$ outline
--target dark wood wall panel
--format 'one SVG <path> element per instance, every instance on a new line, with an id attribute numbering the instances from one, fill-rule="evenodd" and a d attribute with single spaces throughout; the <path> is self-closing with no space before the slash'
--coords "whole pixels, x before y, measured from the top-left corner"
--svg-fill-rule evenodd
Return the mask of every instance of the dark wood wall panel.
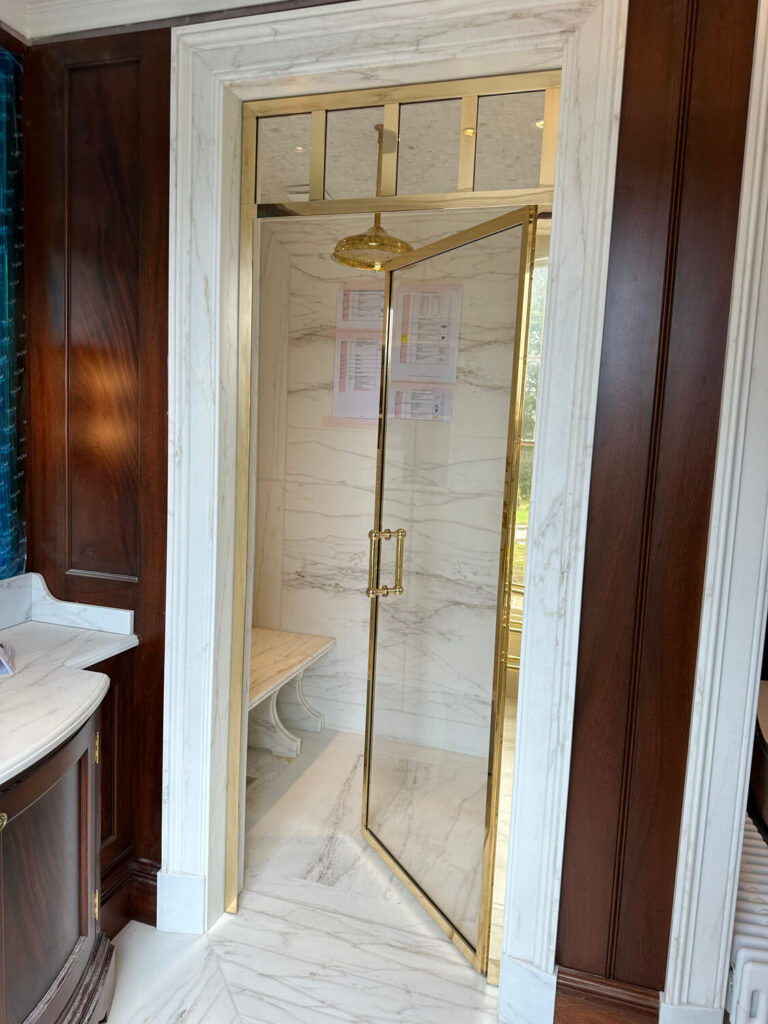
<path id="1" fill-rule="evenodd" d="M 60 598 L 133 608 L 140 647 L 108 665 L 114 684 L 103 710 L 110 770 L 101 777 L 109 834 L 103 834 L 102 874 L 105 902 L 115 901 L 114 929 L 131 916 L 153 920 L 153 882 L 160 859 L 167 459 L 167 324 L 170 31 L 161 30 L 33 46 L 27 57 L 25 123 L 27 265 L 29 474 L 28 491 L 29 568 L 44 575 L 53 593 Z"/>
<path id="2" fill-rule="evenodd" d="M 8 50 L 21 56 L 25 56 L 28 48 L 21 40 L 7 31 L 0 27 L 0 47 Z"/>
<path id="3" fill-rule="evenodd" d="M 138 335 L 139 311 L 140 182 L 141 162 L 139 88 L 141 67 L 137 59 L 122 63 L 77 67 L 69 70 L 67 106 L 69 198 L 67 216 L 69 264 L 68 360 L 69 500 L 69 570 L 136 577 L 138 573 L 139 366 Z"/>
<path id="4" fill-rule="evenodd" d="M 669 865 L 676 865 L 696 660 L 739 205 L 756 10 L 756 2 L 740 3 L 737 17 L 732 4 L 698 3 L 681 191 L 673 299 L 655 477 L 642 636 L 637 668 L 638 698 L 630 766 L 631 788 L 627 805 L 623 884 L 617 910 L 615 976 L 629 982 L 663 988 L 667 946 L 659 944 L 659 934 L 668 932 L 674 889 L 674 874 Z"/>
<path id="5" fill-rule="evenodd" d="M 617 836 L 625 790 L 625 733 L 633 699 L 630 670 L 635 642 L 635 607 L 641 580 L 640 550 L 643 543 L 649 451 L 657 367 L 657 341 L 661 326 L 666 278 L 665 253 L 670 219 L 686 26 L 685 5 L 667 0 L 631 2 L 627 30 L 627 70 L 624 83 L 602 356 L 597 407 L 584 576 L 578 674 L 559 935 L 558 963 L 596 975 L 608 974 Z M 606 737 L 596 757 L 595 738 Z"/>
<path id="6" fill-rule="evenodd" d="M 754 0 L 734 5 L 718 0 L 630 0 L 627 49 L 605 322 L 590 497 L 570 787 L 557 962 L 584 975 L 585 990 L 597 977 L 658 992 L 664 985 L 689 732 L 741 178 L 756 9 Z"/>

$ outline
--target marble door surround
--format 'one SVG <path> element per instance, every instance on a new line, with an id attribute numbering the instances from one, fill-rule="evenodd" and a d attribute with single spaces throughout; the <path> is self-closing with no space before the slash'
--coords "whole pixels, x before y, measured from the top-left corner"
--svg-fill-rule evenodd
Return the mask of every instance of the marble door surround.
<path id="1" fill-rule="evenodd" d="M 243 100 L 562 67 L 563 77 L 548 302 L 540 392 L 520 691 L 519 728 L 499 1009 L 501 1020 L 542 1023 L 553 1018 L 556 985 L 555 950 L 568 780 L 591 451 L 598 380 L 626 25 L 626 0 L 359 0 L 173 30 L 169 351 L 169 525 L 164 749 L 163 862 L 158 884 L 158 925 L 167 930 L 202 932 L 224 911 L 225 841 L 228 717 L 234 586 L 241 106 Z"/>
<path id="2" fill-rule="evenodd" d="M 164 737 L 163 861 L 158 894 L 159 928 L 203 933 L 224 910 L 225 820 L 229 691 L 234 588 L 241 102 L 248 99 L 563 67 L 563 90 L 530 535 L 516 761 L 499 1016 L 503 1021 L 542 1024 L 553 1017 L 556 979 L 555 950 L 568 779 L 589 478 L 605 296 L 627 0 L 363 0 L 181 28 L 173 31 L 170 276 L 168 589 Z M 765 229 L 768 169 L 762 166 L 768 111 L 768 0 L 760 10 L 722 424 L 693 727 L 663 1021 L 714 1022 L 722 1004 L 738 862 L 750 729 L 757 693 L 750 674 L 764 613 L 768 557 L 768 465 L 762 457 L 768 383 L 768 274 Z M 739 588 L 729 587 L 736 566 L 741 570 Z M 720 688 L 728 677 L 728 701 Z"/>

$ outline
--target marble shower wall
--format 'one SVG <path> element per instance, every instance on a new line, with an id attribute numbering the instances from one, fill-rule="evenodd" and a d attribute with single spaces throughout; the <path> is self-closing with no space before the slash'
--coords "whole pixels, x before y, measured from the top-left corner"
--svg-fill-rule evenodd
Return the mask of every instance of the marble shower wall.
<path id="1" fill-rule="evenodd" d="M 328 727 L 357 733 L 364 729 L 368 654 L 369 602 L 364 593 L 367 582 L 368 532 L 374 519 L 377 425 L 349 425 L 333 420 L 333 375 L 337 292 L 340 283 L 360 280 L 361 275 L 335 264 L 329 256 L 338 237 L 366 228 L 368 218 L 326 218 L 319 222 L 286 220 L 262 225 L 259 363 L 258 478 L 254 621 L 256 625 L 336 637 L 337 649 L 307 673 L 304 686 L 311 701 L 326 714 Z M 436 266 L 439 276 L 464 283 L 462 339 L 453 418 L 449 424 L 396 420 L 391 437 L 390 517 L 406 527 L 406 596 L 381 603 L 389 619 L 376 733 L 484 757 L 488 749 L 501 501 L 507 424 L 509 365 L 517 266 L 508 241 L 483 244 L 483 250 L 457 250 Z M 392 215 L 385 226 L 418 246 L 488 218 L 486 213 Z M 494 244 L 505 259 L 493 259 Z"/>

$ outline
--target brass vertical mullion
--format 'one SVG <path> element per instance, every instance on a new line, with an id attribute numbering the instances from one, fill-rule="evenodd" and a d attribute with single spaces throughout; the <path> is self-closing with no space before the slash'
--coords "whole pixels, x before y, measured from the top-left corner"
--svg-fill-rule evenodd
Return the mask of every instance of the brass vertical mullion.
<path id="1" fill-rule="evenodd" d="M 380 173 L 377 191 L 378 196 L 396 196 L 399 147 L 399 133 L 400 107 L 399 103 L 387 103 L 384 108 L 383 129 L 384 133 L 381 154 Z"/>
<path id="2" fill-rule="evenodd" d="M 250 461 L 252 341 L 254 264 L 255 255 L 253 205 L 256 169 L 257 119 L 243 119 L 242 147 L 240 242 L 240 261 L 237 378 L 237 421 L 234 544 L 233 603 L 226 807 L 225 881 L 225 910 L 230 913 L 237 913 L 239 890 L 240 786 L 244 700 L 245 647 L 247 634 L 246 613 L 248 526 L 250 510 Z"/>
<path id="3" fill-rule="evenodd" d="M 309 190 L 309 200 L 323 200 L 325 196 L 326 158 L 326 142 L 327 114 L 325 110 L 312 110 L 311 115 L 310 175 Z"/>
<path id="4" fill-rule="evenodd" d="M 474 190 L 477 132 L 478 96 L 465 96 L 462 100 L 458 179 L 457 188 L 458 192 Z"/>
<path id="5" fill-rule="evenodd" d="M 545 100 L 543 133 L 540 168 L 540 186 L 550 186 L 554 184 L 558 129 L 559 125 L 559 114 L 561 91 L 559 87 L 545 89 Z"/>
<path id="6" fill-rule="evenodd" d="M 385 271 L 384 318 L 381 353 L 379 422 L 378 427 L 376 484 L 373 531 L 378 534 L 382 529 L 383 495 L 385 476 L 386 439 L 388 413 L 390 370 L 393 328 L 394 324 L 394 300 L 391 271 Z M 362 826 L 364 835 L 369 828 L 371 765 L 373 750 L 378 622 L 380 597 L 374 596 L 371 601 L 366 708 L 366 723 L 364 749 L 363 776 Z M 381 540 L 377 538 L 375 542 L 373 574 L 375 588 L 379 586 Z"/>
<path id="7" fill-rule="evenodd" d="M 516 729 L 516 711 L 514 721 L 506 720 L 510 683 L 518 684 L 518 678 L 512 679 L 508 668 L 511 589 L 519 475 L 520 441 L 524 403 L 524 392 L 538 209 L 531 205 L 523 225 L 518 272 L 518 287 L 515 334 L 515 348 L 510 398 L 505 490 L 502 518 L 502 540 L 501 544 L 493 693 L 489 775 L 486 811 L 486 833 L 482 880 L 482 898 L 477 953 L 477 969 L 484 973 L 488 972 L 492 928 L 494 924 L 494 880 L 498 844 L 499 802 L 502 773 L 515 767 L 504 762 L 504 732 L 514 733 Z M 498 931 L 503 923 L 503 909 Z M 512 702 L 516 710 L 517 703 L 515 698 Z"/>

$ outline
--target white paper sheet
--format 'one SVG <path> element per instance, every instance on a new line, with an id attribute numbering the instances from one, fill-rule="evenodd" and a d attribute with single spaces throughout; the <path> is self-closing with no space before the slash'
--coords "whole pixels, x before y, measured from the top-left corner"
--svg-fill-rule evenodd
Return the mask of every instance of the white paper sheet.
<path id="1" fill-rule="evenodd" d="M 394 418 L 451 421 L 453 408 L 453 393 L 450 387 L 456 381 L 463 292 L 463 285 L 434 282 L 402 282 L 396 285 L 391 376 L 393 383 L 423 383 L 423 388 L 394 387 L 390 397 L 390 413 Z M 379 402 L 381 344 L 384 318 L 382 287 L 377 283 L 339 286 L 337 306 L 337 329 L 335 351 L 333 419 L 375 420 L 378 416 Z"/>
<path id="2" fill-rule="evenodd" d="M 381 338 L 371 333 L 338 332 L 336 336 L 334 378 L 333 417 L 339 419 L 377 419 L 379 411 L 381 356 Z"/>
<path id="3" fill-rule="evenodd" d="M 396 384 L 390 389 L 389 406 L 389 417 L 396 419 L 413 419 L 449 422 L 452 418 L 453 406 L 453 391 L 452 387 L 403 387 Z"/>
<path id="4" fill-rule="evenodd" d="M 337 303 L 337 329 L 343 330 L 382 332 L 383 328 L 384 313 L 383 309 L 384 299 L 383 281 L 370 284 L 343 285 L 339 288 Z"/>
<path id="5" fill-rule="evenodd" d="M 445 285 L 429 282 L 425 283 L 399 283 L 395 297 L 395 328 L 393 344 L 391 377 L 395 380 L 412 381 L 433 381 L 450 384 L 456 381 L 463 289 L 461 284 Z"/>

